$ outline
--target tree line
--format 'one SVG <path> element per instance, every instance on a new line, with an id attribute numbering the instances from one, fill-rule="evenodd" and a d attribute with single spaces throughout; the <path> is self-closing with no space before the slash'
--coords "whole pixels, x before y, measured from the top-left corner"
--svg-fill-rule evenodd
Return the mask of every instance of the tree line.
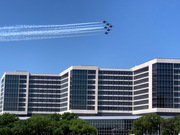
<path id="1" fill-rule="evenodd" d="M 0 135 L 94 135 L 97 133 L 97 129 L 93 126 L 92 126 L 86 121 L 77 117 L 75 114 L 71 113 L 64 113 L 63 115 L 57 114 L 52 114 L 44 116 L 40 115 L 35 115 L 29 118 L 24 120 L 20 120 L 18 116 L 14 114 L 4 113 L 6 114 L 1 115 L 0 118 Z"/>
<path id="2" fill-rule="evenodd" d="M 153 114 L 148 114 L 141 117 L 133 121 L 132 132 L 136 135 L 145 135 L 143 134 L 152 135 L 154 133 L 158 133 L 158 132 L 162 135 L 178 135 L 176 134 L 180 133 L 180 115 L 175 116 L 167 119 L 165 119 L 161 117 L 155 113 L 151 113 Z"/>

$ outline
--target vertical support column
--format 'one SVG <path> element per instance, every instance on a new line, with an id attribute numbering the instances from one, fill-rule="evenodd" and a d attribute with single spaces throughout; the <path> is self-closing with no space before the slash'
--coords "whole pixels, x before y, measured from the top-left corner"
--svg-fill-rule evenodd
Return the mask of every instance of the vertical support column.
<path id="1" fill-rule="evenodd" d="M 26 82 L 27 80 L 26 85 L 26 109 L 25 107 L 26 116 L 28 113 L 28 105 L 29 91 L 29 74 L 28 72 L 27 77 Z"/>
<path id="2" fill-rule="evenodd" d="M 70 86 L 71 84 L 70 85 L 71 81 L 70 78 L 71 80 L 71 73 L 70 75 L 71 70 L 69 70 L 68 73 L 68 100 L 67 107 L 67 111 L 70 111 Z"/>
<path id="3" fill-rule="evenodd" d="M 149 109 L 152 109 L 153 96 L 152 98 L 153 95 L 151 94 L 153 93 L 152 88 L 153 87 L 152 84 L 153 86 L 152 81 L 153 81 L 152 78 L 152 64 L 150 64 L 149 67 Z"/>
<path id="4" fill-rule="evenodd" d="M 98 78 L 99 74 L 98 76 L 99 72 L 99 69 L 97 67 L 96 71 L 96 75 L 95 84 L 95 112 L 98 113 Z"/>

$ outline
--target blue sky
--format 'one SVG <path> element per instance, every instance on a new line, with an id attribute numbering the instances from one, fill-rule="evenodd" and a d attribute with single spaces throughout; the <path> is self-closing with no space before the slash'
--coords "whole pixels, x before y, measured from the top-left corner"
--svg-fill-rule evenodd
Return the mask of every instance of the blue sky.
<path id="1" fill-rule="evenodd" d="M 43 25 L 64 24 L 92 22 L 107 20 L 115 26 L 110 34 L 106 36 L 104 33 L 92 36 L 66 38 L 38 40 L 20 41 L 0 42 L 0 76 L 2 76 L 5 71 L 10 71 L 21 70 L 28 71 L 31 73 L 38 73 L 57 74 L 64 70 L 72 65 L 91 65 L 98 66 L 101 68 L 130 68 L 155 58 L 180 58 L 180 7 L 180 1 L 178 0 L 131 0 L 52 0 L 19 0 L 15 1 L 9 0 L 2 0 L 0 6 L 0 27 L 4 26 L 19 25 Z"/>

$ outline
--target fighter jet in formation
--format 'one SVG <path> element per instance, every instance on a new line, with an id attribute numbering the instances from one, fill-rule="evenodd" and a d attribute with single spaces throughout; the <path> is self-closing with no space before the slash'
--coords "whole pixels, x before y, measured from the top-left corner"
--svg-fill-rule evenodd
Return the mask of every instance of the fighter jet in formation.
<path id="1" fill-rule="evenodd" d="M 104 29 L 106 29 L 105 35 L 106 33 L 106 35 L 109 34 L 109 33 L 111 30 L 113 26 L 108 22 L 104 20 L 103 22 L 105 25 Z"/>

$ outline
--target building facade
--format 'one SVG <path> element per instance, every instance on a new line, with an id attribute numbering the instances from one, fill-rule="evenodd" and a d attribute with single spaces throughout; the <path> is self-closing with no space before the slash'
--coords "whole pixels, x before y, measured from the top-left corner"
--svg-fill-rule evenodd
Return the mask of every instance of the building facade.
<path id="1" fill-rule="evenodd" d="M 58 74 L 32 74 L 28 72 L 21 71 L 9 72 L 5 72 L 1 79 L 0 113 L 14 113 L 20 116 L 30 116 L 36 114 L 46 114 L 70 112 L 75 113 L 84 119 L 95 125 L 98 129 L 99 134 L 113 134 L 128 133 L 132 125 L 132 120 L 142 115 L 149 113 L 157 113 L 163 116 L 171 116 L 180 114 L 180 59 L 155 59 L 129 69 L 111 69 L 99 68 L 96 66 L 73 66 Z"/>

